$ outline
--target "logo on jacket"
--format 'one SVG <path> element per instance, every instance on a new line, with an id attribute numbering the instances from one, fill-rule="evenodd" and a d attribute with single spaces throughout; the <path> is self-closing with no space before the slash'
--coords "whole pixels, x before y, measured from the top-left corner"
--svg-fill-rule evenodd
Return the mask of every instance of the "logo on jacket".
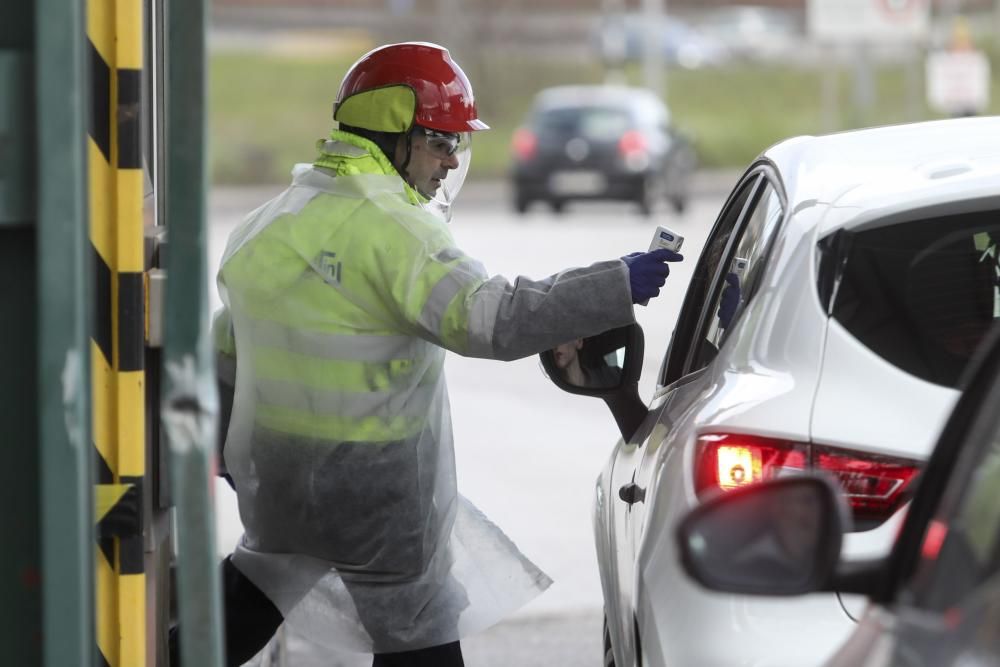
<path id="1" fill-rule="evenodd" d="M 341 284 L 342 262 L 336 259 L 337 257 L 336 253 L 324 251 L 319 254 L 319 272 L 338 284 Z"/>

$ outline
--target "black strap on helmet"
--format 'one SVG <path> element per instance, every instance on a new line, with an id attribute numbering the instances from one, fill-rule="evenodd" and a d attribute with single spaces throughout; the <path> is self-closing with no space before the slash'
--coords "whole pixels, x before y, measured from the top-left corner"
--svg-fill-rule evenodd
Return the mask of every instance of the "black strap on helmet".
<path id="1" fill-rule="evenodd" d="M 401 165 L 397 165 L 397 170 L 403 178 L 409 182 L 407 170 L 412 154 L 412 141 L 413 133 L 417 128 L 417 126 L 413 126 L 410 131 L 405 133 L 405 138 L 406 142 L 405 147 L 405 156 Z"/>

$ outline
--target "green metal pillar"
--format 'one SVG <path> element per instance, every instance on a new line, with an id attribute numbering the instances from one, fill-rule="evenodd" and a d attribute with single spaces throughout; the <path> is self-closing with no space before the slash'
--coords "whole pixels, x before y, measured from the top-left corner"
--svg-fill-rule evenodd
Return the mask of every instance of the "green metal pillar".
<path id="1" fill-rule="evenodd" d="M 6 6 L 0 26 L 0 286 L 0 379 L 0 443 L 4 457 L 0 470 L 0 518 L 7 547 L 0 551 L 0 640 L 6 665 L 92 665 L 93 639 L 89 417 L 84 238 L 86 234 L 83 104 L 84 86 L 81 7 L 58 0 L 39 0 Z"/>
<path id="2" fill-rule="evenodd" d="M 205 48 L 208 0 L 173 0 L 167 4 L 167 72 L 165 149 L 167 154 L 166 223 L 169 236 L 167 267 L 162 405 L 161 414 L 171 454 L 171 487 L 176 510 L 177 594 L 182 664 L 214 667 L 222 663 L 220 580 L 216 555 L 213 499 L 216 426 L 218 402 L 209 336 L 205 246 L 207 173 L 206 92 Z"/>
<path id="3" fill-rule="evenodd" d="M 37 189 L 38 365 L 38 440 L 41 471 L 40 500 L 43 660 L 47 667 L 75 666 L 88 667 L 94 664 L 95 646 L 93 580 L 93 514 L 90 404 L 89 291 L 86 287 L 90 276 L 85 147 L 86 143 L 85 110 L 89 108 L 85 71 L 83 3 L 60 0 L 36 0 L 35 40 L 38 178 Z"/>
<path id="4" fill-rule="evenodd" d="M 6 548 L 0 550 L 0 645 L 9 664 L 32 666 L 40 664 L 42 638 L 39 510 L 38 405 L 37 351 L 36 256 L 37 246 L 33 188 L 35 163 L 33 157 L 35 147 L 33 59 L 33 4 L 29 3 L 6 3 L 0 23 L 0 286 L 0 405 L 0 451 L 4 455 L 0 471 L 0 525 L 3 529 Z"/>

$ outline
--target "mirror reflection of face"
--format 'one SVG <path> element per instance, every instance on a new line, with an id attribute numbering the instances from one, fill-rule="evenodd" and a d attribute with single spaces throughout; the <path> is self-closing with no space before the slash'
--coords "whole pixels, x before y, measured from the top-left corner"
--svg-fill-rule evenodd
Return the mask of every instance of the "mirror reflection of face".
<path id="1" fill-rule="evenodd" d="M 593 389 L 613 389 L 621 383 L 622 371 L 620 360 L 624 354 L 624 347 L 601 355 L 601 343 L 593 340 L 578 338 L 556 346 L 550 351 L 555 369 L 563 381 L 571 385 Z"/>
<path id="2" fill-rule="evenodd" d="M 799 486 L 786 489 L 772 507 L 775 537 L 789 559 L 799 559 L 813 552 L 818 540 L 817 524 L 819 520 L 820 504 L 812 487 Z"/>
<path id="3" fill-rule="evenodd" d="M 583 347 L 583 340 L 579 338 L 559 345 L 552 349 L 555 364 L 561 373 L 565 381 L 576 386 L 587 386 L 587 377 L 581 364 L 579 352 Z"/>
<path id="4" fill-rule="evenodd" d="M 822 504 L 815 485 L 793 484 L 756 499 L 749 498 L 737 512 L 720 513 L 719 522 L 713 526 L 718 543 L 713 550 L 720 563 L 726 563 L 718 569 L 720 579 L 735 581 L 752 581 L 755 577 L 784 578 L 795 581 L 809 575 L 819 546 Z M 730 537 L 735 537 L 735 543 L 730 541 Z"/>
<path id="5" fill-rule="evenodd" d="M 455 169 L 460 165 L 457 153 L 447 151 L 453 150 L 451 142 L 441 137 L 426 134 L 420 127 L 407 135 L 402 135 L 396 146 L 395 164 L 402 165 L 406 158 L 406 144 L 408 135 L 411 145 L 410 158 L 405 170 L 407 183 L 428 199 L 433 198 L 450 170 Z"/>
<path id="6" fill-rule="evenodd" d="M 553 349 L 553 354 L 556 366 L 562 371 L 572 364 L 579 365 L 578 351 L 583 347 L 583 343 L 582 339 L 577 339 L 557 346 Z"/>

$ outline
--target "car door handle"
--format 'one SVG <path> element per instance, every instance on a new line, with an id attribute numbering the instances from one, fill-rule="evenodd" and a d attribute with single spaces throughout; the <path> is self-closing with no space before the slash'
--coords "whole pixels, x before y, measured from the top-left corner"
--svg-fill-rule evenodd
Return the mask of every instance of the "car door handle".
<path id="1" fill-rule="evenodd" d="M 621 500 L 630 505 L 631 505 L 637 502 L 643 502 L 645 498 L 645 490 L 633 482 L 629 482 L 621 487 L 618 494 Z"/>

